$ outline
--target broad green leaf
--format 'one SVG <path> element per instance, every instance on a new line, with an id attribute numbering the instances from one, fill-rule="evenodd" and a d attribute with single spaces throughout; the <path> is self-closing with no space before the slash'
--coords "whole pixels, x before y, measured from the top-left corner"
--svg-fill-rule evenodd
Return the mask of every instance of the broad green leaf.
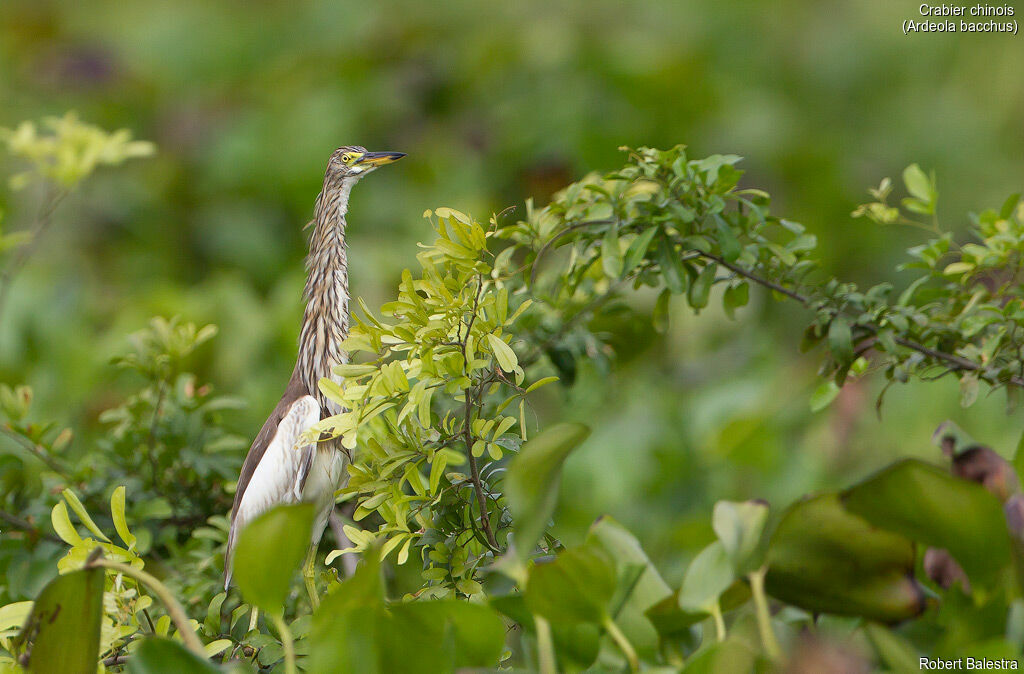
<path id="1" fill-rule="evenodd" d="M 674 246 L 666 235 L 660 238 L 659 251 L 659 262 L 666 287 L 672 294 L 681 294 L 687 291 L 689 283 L 689 277 L 680 258 L 680 254 L 675 251 Z"/>
<path id="2" fill-rule="evenodd" d="M 307 671 L 393 672 L 398 671 L 428 674 L 450 672 L 466 668 L 491 668 L 496 666 L 504 646 L 505 626 L 500 617 L 489 607 L 456 600 L 416 601 L 386 606 L 376 551 L 370 551 L 353 576 L 326 596 L 314 617 L 309 637 L 309 656 L 306 663 Z"/>
<path id="3" fill-rule="evenodd" d="M 880 528 L 897 533 L 929 546 L 947 550 L 963 568 L 973 584 L 991 584 L 1010 562 L 1010 543 L 1002 507 L 998 499 L 979 484 L 954 477 L 944 470 L 917 460 L 905 460 L 896 463 L 843 493 L 843 503 L 848 510 Z"/>
<path id="4" fill-rule="evenodd" d="M 732 584 L 735 579 L 735 575 L 725 547 L 720 541 L 715 541 L 702 550 L 687 568 L 679 595 L 679 607 L 685 611 L 692 612 L 711 613 L 718 602 L 719 598 Z"/>
<path id="5" fill-rule="evenodd" d="M 849 323 L 841 316 L 835 316 L 829 324 L 828 335 L 829 347 L 836 358 L 843 362 L 848 362 L 853 360 L 854 355 L 851 329 Z"/>
<path id="6" fill-rule="evenodd" d="M 102 568 L 90 568 L 74 571 L 57 577 L 46 586 L 34 603 L 31 613 L 18 638 L 21 648 L 29 648 L 28 671 L 44 674 L 57 673 L 95 673 L 100 640 L 105 573 Z"/>
<path id="7" fill-rule="evenodd" d="M 685 674 L 730 674 L 734 673 L 763 671 L 755 667 L 756 661 L 756 654 L 744 639 L 731 637 L 722 642 L 716 642 L 702 648 L 689 659 L 684 670 Z"/>
<path id="8" fill-rule="evenodd" d="M 927 204 L 932 204 L 934 196 L 934 191 L 930 180 L 917 163 L 910 165 L 904 169 L 903 176 L 903 180 L 909 193 Z"/>
<path id="9" fill-rule="evenodd" d="M 601 248 L 602 266 L 605 274 L 610 278 L 617 279 L 622 275 L 623 267 L 623 259 L 620 247 L 617 226 L 609 226 L 603 239 Z"/>
<path id="10" fill-rule="evenodd" d="M 303 559 L 310 544 L 314 513 L 313 504 L 304 503 L 300 504 L 277 506 L 246 525 L 239 535 L 239 539 L 232 556 L 233 577 L 245 599 L 268 613 L 279 614 L 288 595 L 295 571 Z"/>
<path id="11" fill-rule="evenodd" d="M 715 279 L 717 271 L 717 264 L 713 263 L 707 263 L 698 275 L 690 287 L 688 297 L 691 307 L 699 311 L 707 306 L 711 288 Z"/>
<path id="12" fill-rule="evenodd" d="M 186 672 L 198 674 L 213 674 L 222 671 L 207 660 L 201 659 L 178 642 L 170 639 L 156 637 L 144 638 L 139 646 L 128 659 L 127 674 L 169 674 L 173 672 Z"/>
<path id="13" fill-rule="evenodd" d="M 658 227 L 652 225 L 648 225 L 639 236 L 637 236 L 630 244 L 623 259 L 623 273 L 628 274 L 634 270 L 643 260 L 654 236 L 659 231 Z"/>
<path id="14" fill-rule="evenodd" d="M 809 404 L 812 412 L 817 412 L 828 407 L 840 393 L 841 389 L 833 380 L 830 379 L 821 381 L 815 389 L 810 398 Z"/>
<path id="15" fill-rule="evenodd" d="M 126 489 L 123 485 L 116 488 L 111 498 L 111 512 L 114 525 L 117 532 L 129 549 L 133 549 L 136 545 L 137 539 L 130 531 L 127 522 L 125 512 L 125 505 Z"/>
<path id="16" fill-rule="evenodd" d="M 720 247 L 722 255 L 726 262 L 735 262 L 739 257 L 742 251 L 742 246 L 730 227 L 720 215 L 716 214 L 713 217 L 716 228 L 716 237 Z"/>
<path id="17" fill-rule="evenodd" d="M 617 576 L 616 591 L 611 603 L 611 615 L 630 642 L 641 654 L 654 656 L 658 646 L 658 634 L 646 613 L 651 608 L 672 595 L 672 591 L 647 556 L 636 537 L 618 522 L 608 515 L 597 520 L 587 535 L 587 544 L 601 547 L 613 561 Z"/>
<path id="18" fill-rule="evenodd" d="M 616 576 L 613 564 L 604 551 L 594 546 L 583 546 L 564 551 L 553 561 L 535 565 L 531 570 L 525 592 L 526 603 L 531 612 L 542 616 L 555 624 L 573 624 L 582 622 L 600 624 L 608 615 L 608 609 L 616 588 Z"/>
<path id="19" fill-rule="evenodd" d="M 455 600 L 419 601 L 396 604 L 391 607 L 387 628 L 381 631 L 381 660 L 383 671 L 452 672 L 470 668 L 492 668 L 496 666 L 504 648 L 505 636 L 505 624 L 494 610 L 486 606 Z M 410 635 L 416 635 L 415 643 L 410 643 Z"/>
<path id="20" fill-rule="evenodd" d="M 734 285 L 729 286 L 724 293 L 723 298 L 723 306 L 728 316 L 734 318 L 735 309 L 748 305 L 749 299 L 749 284 L 745 281 Z"/>
<path id="21" fill-rule="evenodd" d="M 783 515 L 769 542 L 766 587 L 769 594 L 781 600 L 810 611 L 860 616 L 884 622 L 894 622 L 915 616 L 924 610 L 924 593 L 914 579 L 914 544 L 901 535 L 874 527 L 863 519 L 847 511 L 836 494 L 827 494 L 796 502 Z"/>
<path id="22" fill-rule="evenodd" d="M 524 561 L 529 558 L 547 526 L 556 505 L 562 465 L 569 453 L 585 440 L 590 432 L 586 426 L 576 423 L 560 423 L 549 428 L 522 445 L 519 453 L 510 461 L 505 479 L 505 491 L 513 516 L 516 554 Z"/>
<path id="23" fill-rule="evenodd" d="M 742 576 L 762 565 L 763 552 L 761 544 L 769 512 L 768 506 L 762 503 L 751 501 L 741 502 L 719 501 L 714 506 L 712 521 L 713 529 L 724 547 L 737 576 Z"/>

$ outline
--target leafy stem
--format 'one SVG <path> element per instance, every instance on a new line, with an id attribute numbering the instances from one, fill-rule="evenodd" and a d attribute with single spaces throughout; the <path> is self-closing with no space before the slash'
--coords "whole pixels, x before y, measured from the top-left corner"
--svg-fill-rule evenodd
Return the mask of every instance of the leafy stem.
<path id="1" fill-rule="evenodd" d="M 197 655 L 205 660 L 207 656 L 202 644 L 192 629 L 186 614 L 167 586 L 150 574 L 144 571 L 116 561 L 106 559 L 102 557 L 102 548 L 96 548 L 86 562 L 86 567 L 101 567 L 109 569 L 130 577 L 146 586 L 156 594 L 163 604 L 187 647 Z"/>

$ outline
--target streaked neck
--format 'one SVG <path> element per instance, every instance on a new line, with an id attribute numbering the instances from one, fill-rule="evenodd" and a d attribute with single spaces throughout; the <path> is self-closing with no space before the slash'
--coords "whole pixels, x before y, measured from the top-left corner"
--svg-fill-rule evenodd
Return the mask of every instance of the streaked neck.
<path id="1" fill-rule="evenodd" d="M 325 181 L 324 189 L 316 200 L 315 225 L 306 262 L 307 278 L 305 289 L 306 306 L 299 342 L 299 355 L 296 367 L 305 387 L 320 403 L 322 409 L 333 414 L 340 411 L 335 404 L 328 402 L 319 390 L 318 383 L 322 377 L 338 378 L 332 371 L 334 366 L 347 361 L 348 355 L 339 347 L 349 332 L 349 302 L 347 254 L 345 238 L 346 218 L 351 181 L 331 184 Z"/>

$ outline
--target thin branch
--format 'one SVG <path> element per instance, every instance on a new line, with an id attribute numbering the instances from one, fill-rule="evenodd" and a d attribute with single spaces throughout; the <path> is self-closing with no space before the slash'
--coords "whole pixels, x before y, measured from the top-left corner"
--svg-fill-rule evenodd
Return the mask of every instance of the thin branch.
<path id="1" fill-rule="evenodd" d="M 54 535 L 40 529 L 27 520 L 17 516 L 4 510 L 0 510 L 0 519 L 6 522 L 15 528 L 51 541 L 59 543 L 63 542 L 60 538 Z"/>
<path id="2" fill-rule="evenodd" d="M 487 506 L 487 502 L 476 459 L 473 453 L 473 442 L 471 425 L 472 421 L 473 399 L 471 387 L 466 387 L 464 392 L 465 398 L 465 415 L 463 427 L 463 433 L 466 449 L 471 471 L 471 479 L 480 509 L 481 526 L 486 536 L 488 544 L 495 550 L 500 550 L 490 524 Z M 464 366 L 468 377 L 468 359 L 466 349 L 466 344 L 470 335 L 478 310 L 484 282 L 482 276 L 478 275 L 476 292 L 474 300 L 472 314 L 467 322 L 465 335 L 461 341 L 461 353 L 463 357 Z"/>
<path id="3" fill-rule="evenodd" d="M 700 256 L 713 261 L 741 276 L 742 276 L 756 283 L 788 297 L 806 306 L 810 304 L 810 298 L 767 279 L 758 276 L 750 272 L 735 264 L 728 262 L 723 258 L 710 253 L 699 252 Z"/>
<path id="4" fill-rule="evenodd" d="M 16 254 L 0 275 L 0 315 L 3 312 L 14 278 L 27 263 L 38 247 L 43 236 L 52 224 L 52 216 L 61 202 L 70 193 L 65 189 L 60 189 L 51 184 L 47 188 L 38 216 L 31 228 L 28 242 L 18 250 Z"/>
<path id="5" fill-rule="evenodd" d="M 532 267 L 530 277 L 530 286 L 534 285 L 539 268 L 539 262 L 548 249 L 558 240 L 564 236 L 576 230 L 591 226 L 611 224 L 617 221 L 614 219 L 600 219 L 572 224 L 561 230 L 545 242 L 537 252 Z"/>
<path id="6" fill-rule="evenodd" d="M 45 463 L 50 469 L 59 474 L 67 480 L 71 480 L 69 468 L 47 452 L 45 448 L 26 437 L 16 432 L 5 426 L 0 426 L 0 432 L 16 442 L 37 458 Z"/>
<path id="7" fill-rule="evenodd" d="M 985 366 L 957 355 L 937 350 L 914 341 L 903 337 L 895 336 L 894 341 L 900 345 L 946 364 L 956 371 L 966 371 L 977 372 L 988 381 L 999 381 Z M 713 254 L 700 252 L 701 257 L 714 261 L 748 280 L 792 299 L 805 306 L 810 306 L 812 302 L 811 298 L 791 289 L 787 288 L 736 265 L 728 262 L 722 258 Z M 853 325 L 875 335 L 879 330 L 877 325 L 863 323 L 857 323 Z M 1024 387 L 1024 378 L 1014 376 L 1009 378 L 1008 382 L 1018 386 Z"/>

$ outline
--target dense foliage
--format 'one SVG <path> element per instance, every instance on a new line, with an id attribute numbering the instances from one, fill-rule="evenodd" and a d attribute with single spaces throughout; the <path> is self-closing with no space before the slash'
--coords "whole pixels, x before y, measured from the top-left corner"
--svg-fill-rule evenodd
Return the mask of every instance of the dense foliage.
<path id="1" fill-rule="evenodd" d="M 320 383 L 347 411 L 309 431 L 340 435 L 357 456 L 339 499 L 357 506 L 345 530 L 354 546 L 327 554 L 323 602 L 313 613 L 293 584 L 312 514 L 305 505 L 276 508 L 249 526 L 239 542 L 235 592 L 220 591 L 226 509 L 242 441 L 223 430 L 220 415 L 235 405 L 186 372 L 187 360 L 217 330 L 158 318 L 114 364 L 133 373 L 139 389 L 100 415 L 109 432 L 86 461 L 67 456 L 73 433 L 33 419 L 30 388 L 0 388 L 5 433 L 22 449 L 3 458 L 4 592 L 12 602 L 0 609 L 0 638 L 7 670 L 90 671 L 98 659 L 106 669 L 146 672 L 256 667 L 317 671 L 449 671 L 464 667 L 520 667 L 542 671 L 633 670 L 738 671 L 782 667 L 915 668 L 918 653 L 1012 659 L 1024 645 L 1024 510 L 1019 455 L 1012 465 L 950 424 L 935 435 L 947 465 L 904 459 L 857 483 L 776 509 L 761 501 L 719 501 L 707 515 L 715 537 L 689 564 L 677 588 L 665 581 L 633 533 L 609 516 L 596 521 L 583 541 L 565 545 L 552 528 L 563 464 L 575 452 L 585 458 L 588 427 L 577 422 L 539 424 L 530 402 L 547 387 L 570 386 L 584 367 L 612 376 L 625 345 L 601 324 L 615 314 L 666 328 L 675 295 L 697 313 L 719 301 L 730 315 L 749 303 L 752 285 L 810 310 L 804 347 L 823 346 L 822 382 L 811 404 L 825 407 L 850 380 L 879 370 L 890 383 L 958 376 L 965 406 L 983 389 L 1019 390 L 1022 305 L 1016 280 L 1024 244 L 1024 211 L 1017 195 L 975 217 L 970 242 L 938 229 L 936 181 L 914 165 L 905 171 L 903 209 L 889 205 L 889 180 L 856 212 L 884 224 L 910 223 L 934 236 L 911 251 L 908 266 L 922 275 L 895 298 L 888 283 L 862 290 L 827 276 L 815 261 L 816 239 L 800 224 L 771 215 L 766 192 L 740 187 L 735 155 L 692 159 L 680 148 L 631 150 L 622 170 L 569 185 L 545 207 L 495 214 L 487 224 L 447 207 L 425 213 L 438 236 L 418 254 L 419 270 L 404 272 L 394 300 L 373 311 L 364 302 L 346 345 L 353 355 L 342 386 Z M 40 184 L 45 214 L 56 204 L 56 189 L 72 189 L 98 166 L 151 152 L 122 133 L 110 135 L 68 117 L 40 136 L 30 125 L 4 135 L 8 148 L 33 162 L 18 186 Z M 5 238 L 20 267 L 45 229 L 34 227 L 28 237 Z M 334 560 L 355 553 L 363 559 L 352 577 L 340 579 Z M 56 551 L 58 578 L 32 571 Z M 637 292 L 653 297 L 647 314 L 626 300 Z"/>

